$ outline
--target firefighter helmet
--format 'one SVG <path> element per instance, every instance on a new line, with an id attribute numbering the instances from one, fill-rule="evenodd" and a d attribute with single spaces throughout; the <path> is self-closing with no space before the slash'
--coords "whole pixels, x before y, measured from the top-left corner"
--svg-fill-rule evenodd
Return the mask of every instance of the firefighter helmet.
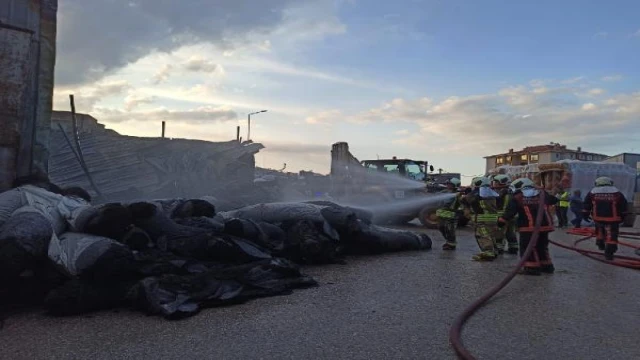
<path id="1" fill-rule="evenodd" d="M 474 178 L 472 182 L 472 185 L 476 187 L 480 187 L 489 186 L 490 184 L 490 182 L 488 178 L 486 177 L 476 177 L 478 178 Z"/>
<path id="2" fill-rule="evenodd" d="M 510 183 L 510 178 L 508 175 L 500 174 L 498 175 L 496 175 L 493 179 L 493 181 L 503 186 L 508 186 Z"/>
<path id="3" fill-rule="evenodd" d="M 519 190 L 527 188 L 531 188 L 535 187 L 535 183 L 531 180 L 527 178 L 520 178 L 513 181 L 511 185 L 514 189 Z"/>
<path id="4" fill-rule="evenodd" d="M 458 178 L 452 178 L 447 181 L 448 184 L 451 184 L 457 187 L 460 186 L 461 182 Z"/>
<path id="5" fill-rule="evenodd" d="M 600 177 L 595 180 L 595 185 L 596 187 L 605 186 L 613 186 L 613 184 L 614 184 L 612 179 L 608 177 Z"/>

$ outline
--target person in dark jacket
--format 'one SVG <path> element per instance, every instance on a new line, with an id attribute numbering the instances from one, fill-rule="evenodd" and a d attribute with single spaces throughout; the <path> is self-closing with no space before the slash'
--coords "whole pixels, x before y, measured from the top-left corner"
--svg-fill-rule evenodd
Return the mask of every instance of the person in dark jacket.
<path id="1" fill-rule="evenodd" d="M 526 260 L 524 264 L 524 268 L 521 274 L 528 275 L 540 275 L 542 272 L 547 273 L 553 273 L 555 269 L 550 256 L 549 249 L 549 233 L 554 231 L 553 218 L 548 210 L 548 206 L 554 205 L 558 202 L 557 198 L 549 194 L 543 190 L 539 190 L 535 188 L 535 184 L 529 179 L 525 178 L 521 178 L 513 181 L 514 194 L 504 214 L 498 221 L 498 225 L 502 227 L 517 216 L 516 223 L 520 234 L 519 238 L 520 256 L 523 256 L 532 238 L 533 233 L 535 229 L 537 213 L 540 206 L 541 196 L 540 191 L 544 191 L 544 214 L 540 226 L 538 239 L 535 248 Z"/>
<path id="2" fill-rule="evenodd" d="M 604 252 L 606 260 L 613 260 L 614 254 L 618 248 L 618 242 L 619 226 L 623 221 L 627 211 L 627 201 L 625 197 L 614 185 L 612 179 L 605 177 L 600 177 L 595 180 L 595 186 L 585 197 L 583 212 L 585 219 L 592 218 L 596 225 L 596 244 Z"/>
<path id="3" fill-rule="evenodd" d="M 575 190 L 573 194 L 569 199 L 571 212 L 574 214 L 574 219 L 571 221 L 575 228 L 580 228 L 583 218 L 582 209 L 583 211 L 583 203 L 580 190 Z"/>

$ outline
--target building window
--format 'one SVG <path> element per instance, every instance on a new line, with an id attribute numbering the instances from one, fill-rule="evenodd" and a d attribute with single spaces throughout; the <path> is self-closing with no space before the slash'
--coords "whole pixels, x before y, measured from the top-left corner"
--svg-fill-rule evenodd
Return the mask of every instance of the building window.
<path id="1" fill-rule="evenodd" d="M 524 155 L 521 155 L 521 161 L 526 161 L 528 160 L 528 156 L 526 154 L 522 154 Z"/>
<path id="2" fill-rule="evenodd" d="M 507 162 L 510 163 L 511 163 L 512 160 L 512 156 L 507 156 L 506 159 Z"/>
<path id="3" fill-rule="evenodd" d="M 587 158 L 588 161 L 592 161 L 593 160 L 593 156 L 592 155 L 588 155 Z"/>
<path id="4" fill-rule="evenodd" d="M 530 156 L 530 160 L 536 162 L 539 160 L 539 155 L 537 154 L 533 154 Z"/>
<path id="5" fill-rule="evenodd" d="M 560 154 L 558 153 L 555 154 L 556 159 L 560 158 Z"/>
<path id="6" fill-rule="evenodd" d="M 502 157 L 498 157 L 497 159 L 496 157 L 496 164 L 498 165 L 502 165 L 504 163 L 504 159 Z"/>

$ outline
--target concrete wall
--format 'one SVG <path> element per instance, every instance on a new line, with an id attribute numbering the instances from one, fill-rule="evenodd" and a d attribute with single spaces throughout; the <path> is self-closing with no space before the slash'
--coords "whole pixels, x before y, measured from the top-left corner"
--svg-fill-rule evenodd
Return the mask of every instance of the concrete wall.
<path id="1" fill-rule="evenodd" d="M 37 172 L 46 172 L 47 168 L 55 57 L 56 20 L 57 12 L 57 0 L 1 0 L 0 5 L 0 125 L 0 191 L 8 188 L 15 177 Z"/>
<path id="2" fill-rule="evenodd" d="M 490 157 L 485 159 L 486 161 L 485 170 L 485 174 L 496 167 L 495 162 L 496 157 Z"/>

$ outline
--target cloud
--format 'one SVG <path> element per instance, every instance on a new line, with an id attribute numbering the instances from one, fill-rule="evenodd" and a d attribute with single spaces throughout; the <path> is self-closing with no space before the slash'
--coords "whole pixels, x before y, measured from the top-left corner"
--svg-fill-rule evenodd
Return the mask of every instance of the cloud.
<path id="1" fill-rule="evenodd" d="M 569 78 L 571 79 L 566 79 L 561 82 L 563 84 L 575 84 L 580 82 L 586 79 L 585 78 L 584 76 L 577 76 L 579 77 Z"/>
<path id="2" fill-rule="evenodd" d="M 601 95 L 605 93 L 605 90 L 600 88 L 592 88 L 594 89 L 590 89 L 588 93 L 589 95 L 594 96 Z"/>
<path id="3" fill-rule="evenodd" d="M 299 2 L 295 0 L 261 0 L 258 6 L 254 0 L 222 0 L 216 1 L 186 0 L 179 3 L 169 0 L 121 0 L 101 1 L 67 0 L 60 2 L 58 30 L 58 52 L 56 81 L 58 85 L 76 84 L 101 78 L 113 71 L 137 60 L 153 51 L 165 52 L 189 44 L 204 42 L 214 44 L 223 49 L 232 49 L 237 45 L 248 42 L 256 34 L 269 34 L 277 30 L 290 15 L 289 8 L 293 5 L 298 6 Z M 307 0 L 303 3 L 326 3 L 326 0 Z M 304 18 L 297 20 L 302 24 L 306 22 Z M 307 22 L 306 28 L 314 25 Z M 330 25 L 336 25 L 334 20 Z"/>
<path id="4" fill-rule="evenodd" d="M 634 37 L 640 37 L 640 29 L 638 30 L 634 33 L 631 35 Z"/>
<path id="5" fill-rule="evenodd" d="M 605 76 L 601 78 L 602 81 L 609 82 L 613 82 L 622 80 L 622 76 L 620 75 L 608 75 L 610 76 Z"/>
<path id="6" fill-rule="evenodd" d="M 178 110 L 158 109 L 143 111 L 130 112 L 112 108 L 97 108 L 91 113 L 102 123 L 140 122 L 159 121 L 170 121 L 182 123 L 197 123 L 201 124 L 208 123 L 212 123 L 235 120 L 238 118 L 237 113 L 228 107 L 219 107 L 206 106 L 188 110 Z"/>
<path id="7" fill-rule="evenodd" d="M 165 64 L 152 78 L 152 82 L 157 85 L 158 84 L 162 83 L 168 80 L 170 76 L 173 69 L 173 66 L 170 64 Z"/>
<path id="8" fill-rule="evenodd" d="M 640 134 L 640 92 L 613 96 L 602 104 L 580 102 L 579 94 L 567 88 L 550 88 L 543 94 L 537 94 L 534 88 L 523 86 L 512 86 L 490 94 L 446 98 L 439 101 L 427 101 L 423 98 L 415 99 L 395 99 L 378 107 L 353 115 L 369 122 L 387 122 L 391 119 L 401 119 L 418 125 L 420 129 L 405 138 L 395 140 L 396 144 L 418 147 L 425 146 L 424 139 L 429 139 L 429 151 L 468 154 L 501 151 L 516 144 L 531 145 L 548 143 L 549 139 L 561 139 L 565 142 L 604 147 L 620 146 L 621 140 L 634 138 L 631 134 Z M 603 136 L 603 126 L 606 126 L 606 140 Z"/>
<path id="9" fill-rule="evenodd" d="M 137 94 L 129 94 L 124 100 L 124 109 L 127 111 L 131 111 L 140 105 L 145 104 L 151 104 L 155 102 L 157 98 L 153 96 L 148 96 Z"/>
<path id="10" fill-rule="evenodd" d="M 593 38 L 596 39 L 606 39 L 608 36 L 609 35 L 608 32 L 602 31 L 593 35 Z"/>
<path id="11" fill-rule="evenodd" d="M 405 129 L 403 129 L 401 130 L 395 131 L 394 134 L 404 136 L 404 135 L 408 135 L 410 134 L 409 130 Z"/>
<path id="12" fill-rule="evenodd" d="M 68 95 L 73 94 L 77 112 L 89 112 L 101 101 L 107 98 L 124 94 L 127 90 L 131 89 L 130 83 L 123 80 L 113 80 L 109 81 L 102 81 L 90 86 L 76 87 L 70 87 L 56 88 L 54 95 L 54 108 L 59 109 L 69 109 L 69 100 Z"/>
<path id="13" fill-rule="evenodd" d="M 184 68 L 189 71 L 196 72 L 212 73 L 217 70 L 221 69 L 221 66 L 209 60 L 199 57 L 193 57 L 188 60 L 184 63 Z"/>
<path id="14" fill-rule="evenodd" d="M 329 126 L 333 123 L 340 120 L 343 116 L 340 110 L 331 110 L 323 111 L 315 115 L 307 117 L 304 122 L 311 125 L 320 125 Z"/>

